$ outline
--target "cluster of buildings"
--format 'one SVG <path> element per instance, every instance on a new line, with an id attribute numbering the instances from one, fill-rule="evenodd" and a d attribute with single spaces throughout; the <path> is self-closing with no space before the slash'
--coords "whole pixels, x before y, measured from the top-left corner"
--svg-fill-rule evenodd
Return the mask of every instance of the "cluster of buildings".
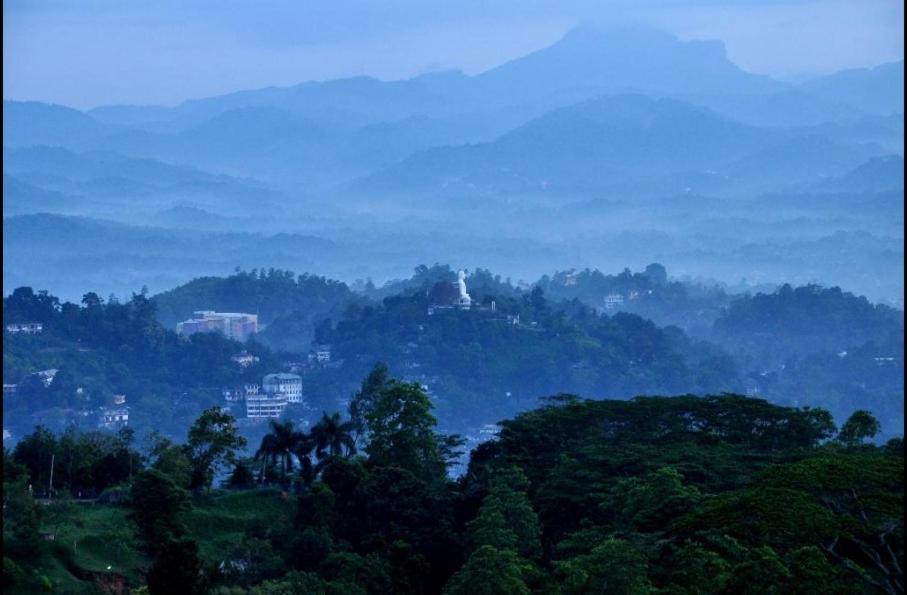
<path id="1" fill-rule="evenodd" d="M 614 310 L 618 309 L 628 300 L 633 300 L 638 299 L 640 294 L 639 291 L 631 290 L 626 294 L 616 293 L 609 293 L 603 298 L 605 310 Z M 652 290 L 647 290 L 646 294 L 653 294 Z"/>
<path id="2" fill-rule="evenodd" d="M 181 322 L 176 325 L 176 332 L 181 335 L 189 335 L 200 332 L 219 332 L 231 339 L 243 342 L 250 336 L 258 331 L 258 318 L 257 314 L 239 313 L 221 313 L 209 310 L 194 311 L 192 319 Z"/>
<path id="3" fill-rule="evenodd" d="M 11 334 L 39 334 L 43 332 L 43 324 L 38 322 L 28 322 L 26 323 L 15 323 L 6 325 L 6 331 Z"/>
<path id="4" fill-rule="evenodd" d="M 302 379 L 299 375 L 287 373 L 274 373 L 264 376 L 261 385 L 250 384 L 240 387 L 223 389 L 222 394 L 229 407 L 244 401 L 247 419 L 279 418 L 290 404 L 303 403 L 302 384 Z"/>

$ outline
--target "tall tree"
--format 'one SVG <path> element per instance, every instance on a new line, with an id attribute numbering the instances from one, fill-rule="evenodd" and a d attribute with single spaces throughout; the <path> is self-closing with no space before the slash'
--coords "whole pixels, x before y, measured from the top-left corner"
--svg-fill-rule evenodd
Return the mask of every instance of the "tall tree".
<path id="1" fill-rule="evenodd" d="M 190 429 L 186 446 L 189 457 L 193 465 L 193 471 L 191 485 L 192 489 L 210 488 L 216 473 L 225 466 L 235 464 L 238 451 L 246 446 L 246 439 L 239 434 L 235 424 L 235 418 L 218 407 L 214 407 L 203 412 Z"/>
<path id="2" fill-rule="evenodd" d="M 431 414 L 432 405 L 427 395 L 417 383 L 403 383 L 395 380 L 379 394 L 374 407 L 366 416 L 370 434 L 367 449 L 371 462 L 380 466 L 398 466 L 421 478 L 436 479 L 446 470 L 433 429 L 438 420 Z"/>
<path id="3" fill-rule="evenodd" d="M 541 532 L 539 520 L 526 493 L 529 483 L 524 473 L 517 467 L 510 467 L 499 472 L 494 480 L 490 491 L 483 501 L 477 517 L 468 526 L 472 543 L 476 548 L 486 545 L 491 545 L 499 549 L 512 549 L 526 559 L 536 560 L 541 557 L 542 550 L 540 538 Z"/>
<path id="4" fill-rule="evenodd" d="M 284 477 L 293 471 L 292 457 L 297 453 L 299 444 L 307 439 L 306 435 L 295 430 L 291 421 L 279 422 L 271 419 L 270 424 L 270 432 L 263 437 L 261 444 L 256 454 L 256 459 L 267 458 L 273 461 L 281 460 L 281 473 Z"/>
<path id="5" fill-rule="evenodd" d="M 311 433 L 314 439 L 316 456 L 321 459 L 327 456 L 332 457 L 342 455 L 345 448 L 348 455 L 355 454 L 356 448 L 355 441 L 353 437 L 354 425 L 352 421 L 342 422 L 340 415 L 337 411 L 329 417 L 326 412 L 313 428 Z"/>
<path id="6" fill-rule="evenodd" d="M 357 442 L 367 433 L 367 416 L 373 409 L 379 394 L 389 386 L 389 371 L 387 365 L 383 362 L 377 362 L 363 381 L 360 388 L 350 401 L 349 410 L 350 420 L 353 425 Z"/>
<path id="7" fill-rule="evenodd" d="M 489 545 L 484 545 L 471 555 L 466 564 L 454 575 L 444 587 L 443 595 L 492 595 L 502 593 L 514 595 L 528 595 L 530 590 L 526 583 L 525 575 L 531 574 L 531 565 L 511 550 L 501 550 Z"/>
<path id="8" fill-rule="evenodd" d="M 142 472 L 136 476 L 131 489 L 131 501 L 132 509 L 130 516 L 136 524 L 139 536 L 149 552 L 156 555 L 172 540 L 186 535 L 186 529 L 182 520 L 182 514 L 190 510 L 191 505 L 188 493 L 177 485 L 170 477 L 155 469 L 151 469 Z"/>
<path id="9" fill-rule="evenodd" d="M 837 439 L 848 446 L 857 446 L 874 437 L 880 432 L 881 428 L 879 421 L 868 411 L 864 410 L 857 410 L 850 416 L 842 426 L 838 435 Z"/>

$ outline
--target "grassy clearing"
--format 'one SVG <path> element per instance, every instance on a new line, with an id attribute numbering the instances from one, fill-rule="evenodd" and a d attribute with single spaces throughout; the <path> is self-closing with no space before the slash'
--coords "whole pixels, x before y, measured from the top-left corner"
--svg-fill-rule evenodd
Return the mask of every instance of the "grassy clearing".
<path id="1" fill-rule="evenodd" d="M 200 554 L 205 561 L 218 562 L 234 547 L 240 542 L 247 528 L 257 525 L 269 527 L 292 523 L 296 508 L 294 499 L 282 499 L 279 491 L 270 489 L 234 492 L 224 492 L 198 500 L 194 505 L 193 511 L 186 516 L 186 523 L 191 537 L 199 543 Z"/>
<path id="2" fill-rule="evenodd" d="M 128 518 L 128 507 L 100 504 L 55 503 L 43 508 L 41 532 L 55 534 L 55 541 L 42 541 L 38 554 L 30 561 L 29 579 L 9 592 L 14 593 L 32 593 L 46 591 L 61 593 L 98 593 L 92 574 L 121 575 L 131 585 L 141 584 L 143 573 L 150 563 L 134 534 L 134 525 Z M 198 542 L 202 559 L 209 563 L 217 563 L 241 541 L 246 530 L 255 525 L 270 527 L 292 522 L 296 507 L 294 498 L 283 498 L 278 490 L 261 489 L 237 492 L 217 491 L 195 498 L 192 510 L 184 518 L 190 537 Z"/>

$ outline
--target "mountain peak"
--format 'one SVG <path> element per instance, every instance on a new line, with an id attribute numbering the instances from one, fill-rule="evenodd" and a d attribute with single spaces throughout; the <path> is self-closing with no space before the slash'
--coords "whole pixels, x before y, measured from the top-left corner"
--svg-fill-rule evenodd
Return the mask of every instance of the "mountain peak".
<path id="1" fill-rule="evenodd" d="M 723 42 L 711 40 L 682 41 L 671 33 L 647 26 L 630 26 L 603 28 L 581 24 L 568 31 L 561 39 L 550 46 L 492 69 L 476 77 L 491 86 L 495 80 L 501 88 L 519 89 L 521 93 L 548 94 L 567 89 L 594 88 L 612 92 L 622 90 L 675 94 L 693 94 L 705 92 L 742 93 L 760 93 L 778 91 L 787 86 L 767 77 L 744 72 L 728 59 Z"/>

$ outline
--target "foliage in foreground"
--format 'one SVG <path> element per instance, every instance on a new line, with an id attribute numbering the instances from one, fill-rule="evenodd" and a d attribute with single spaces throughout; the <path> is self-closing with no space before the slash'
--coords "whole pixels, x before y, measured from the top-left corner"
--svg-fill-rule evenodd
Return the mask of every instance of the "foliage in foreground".
<path id="1" fill-rule="evenodd" d="M 824 410 L 787 408 L 736 395 L 637 398 L 629 401 L 590 401 L 567 395 L 552 397 L 546 406 L 504 422 L 498 438 L 473 450 L 467 474 L 453 482 L 446 470 L 459 439 L 435 433 L 431 402 L 419 386 L 390 379 L 379 365 L 351 402 L 352 421 L 326 415 L 310 436 L 275 423 L 256 464 L 234 458 L 233 492 L 211 492 L 203 484 L 189 493 L 193 477 L 210 478 L 197 467 L 220 444 L 232 452 L 229 419 L 210 424 L 218 412 L 209 412 L 189 433 L 195 447 L 164 445 L 132 479 L 128 508 L 116 523 L 134 537 L 133 572 L 86 572 L 65 545 L 40 539 L 52 514 L 74 524 L 91 522 L 95 511 L 114 507 L 66 510 L 37 505 L 25 487 L 33 478 L 20 453 L 4 453 L 4 587 L 12 592 L 31 592 L 43 588 L 97 592 L 117 577 L 140 591 L 231 594 L 324 593 L 673 593 L 903 593 L 903 441 L 894 440 L 879 448 L 866 442 L 879 430 L 872 416 L 857 411 L 839 433 Z"/>

